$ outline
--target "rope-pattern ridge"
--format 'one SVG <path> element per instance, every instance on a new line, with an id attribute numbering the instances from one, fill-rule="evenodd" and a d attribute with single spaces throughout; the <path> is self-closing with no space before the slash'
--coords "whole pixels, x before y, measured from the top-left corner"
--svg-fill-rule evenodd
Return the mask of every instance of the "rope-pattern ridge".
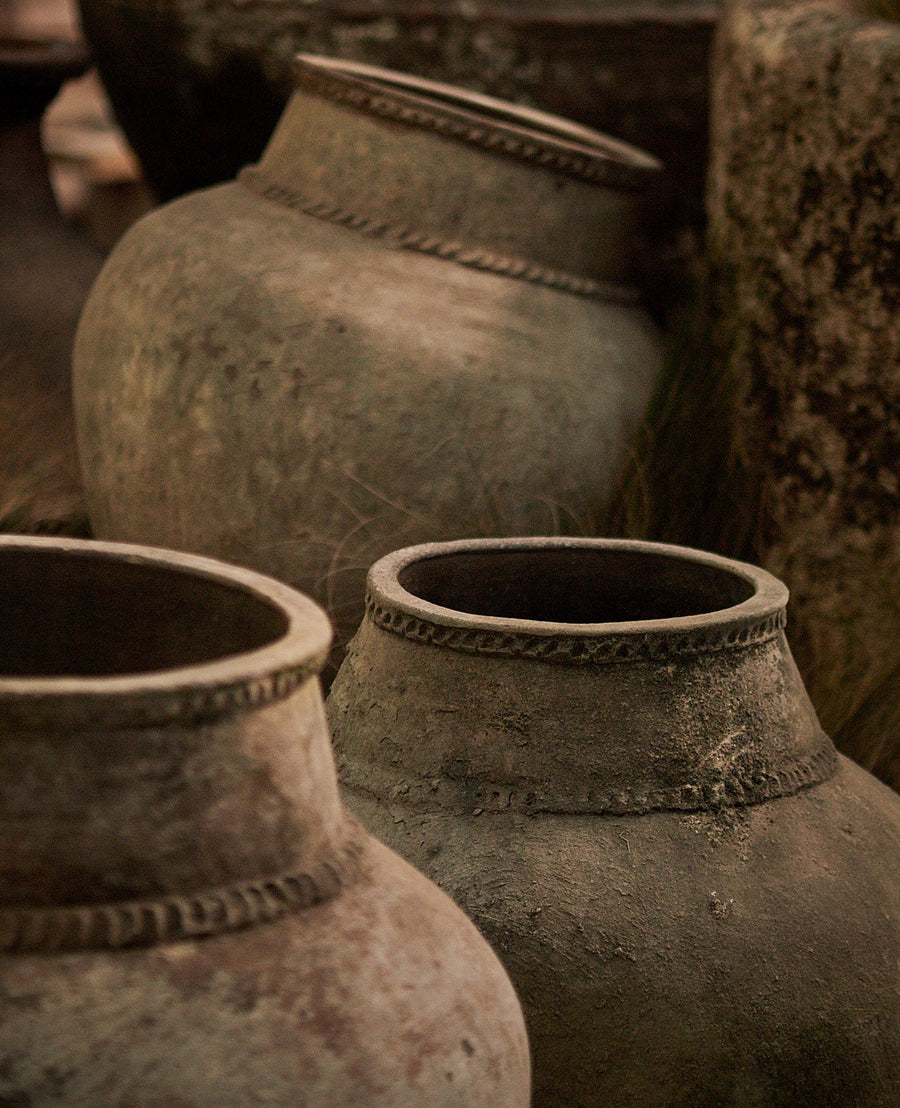
<path id="1" fill-rule="evenodd" d="M 635 661 L 662 661 L 667 658 L 756 645 L 770 640 L 784 628 L 787 618 L 783 609 L 755 622 L 739 627 L 694 629 L 680 633 L 649 631 L 634 635 L 610 633 L 597 636 L 572 634 L 543 636 L 530 633 L 455 627 L 435 623 L 380 603 L 370 593 L 366 599 L 366 617 L 378 628 L 413 641 L 471 654 L 530 658 L 559 665 L 596 665 Z"/>
<path id="2" fill-rule="evenodd" d="M 361 875 L 362 836 L 354 829 L 338 855 L 307 872 L 290 872 L 267 878 L 236 883 L 190 894 L 122 902 L 40 908 L 25 907 L 0 908 L 0 952 L 14 953 L 126 948 L 206 937 L 268 922 L 331 900 Z"/>
<path id="3" fill-rule="evenodd" d="M 258 166 L 247 166 L 238 173 L 238 181 L 251 191 L 265 199 L 278 203 L 312 217 L 383 240 L 393 247 L 416 252 L 454 262 L 464 267 L 488 272 L 592 299 L 629 304 L 639 303 L 639 293 L 629 287 L 600 281 L 559 270 L 522 258 L 503 254 L 445 239 L 436 235 L 354 212 L 328 201 L 315 200 L 269 179 Z"/>
<path id="4" fill-rule="evenodd" d="M 211 720 L 238 712 L 262 708 L 291 696 L 301 685 L 319 672 L 324 659 L 317 657 L 263 675 L 236 679 L 232 682 L 152 688 L 134 691 L 122 697 L 87 690 L 73 693 L 70 697 L 24 698 L 15 693 L 7 697 L 0 694 L 0 725 L 32 731 L 48 729 L 55 731 L 69 727 L 131 727 L 140 728 Z"/>
<path id="5" fill-rule="evenodd" d="M 637 788 L 608 792 L 591 790 L 582 796 L 553 796 L 496 785 L 476 784 L 444 778 L 418 782 L 405 787 L 402 795 L 392 795 L 390 803 L 424 808 L 483 813 L 517 812 L 527 815 L 642 815 L 658 811 L 697 811 L 750 806 L 793 795 L 822 783 L 834 775 L 838 765 L 836 749 L 824 734 L 820 747 L 807 758 L 775 769 L 733 770 L 726 776 L 712 781 L 658 789 Z M 349 758 L 340 766 L 343 787 L 383 802 L 385 798 L 377 789 L 378 772 L 368 763 L 356 766 Z"/>
<path id="6" fill-rule="evenodd" d="M 488 118 L 469 119 L 421 99 L 412 100 L 409 92 L 393 94 L 383 86 L 366 84 L 365 79 L 353 78 L 353 84 L 331 74 L 299 65 L 296 72 L 300 86 L 309 93 L 391 121 L 431 131 L 476 147 L 592 183 L 620 189 L 634 190 L 640 188 L 650 175 L 648 171 L 603 154 L 582 152 L 573 146 L 566 146 L 564 139 L 543 141 L 532 133 L 521 134 L 493 124 Z"/>
<path id="7" fill-rule="evenodd" d="M 233 711 L 265 706 L 288 697 L 320 668 L 317 662 L 294 667 L 228 686 L 187 692 L 184 697 L 184 704 L 190 715 L 227 714 Z"/>

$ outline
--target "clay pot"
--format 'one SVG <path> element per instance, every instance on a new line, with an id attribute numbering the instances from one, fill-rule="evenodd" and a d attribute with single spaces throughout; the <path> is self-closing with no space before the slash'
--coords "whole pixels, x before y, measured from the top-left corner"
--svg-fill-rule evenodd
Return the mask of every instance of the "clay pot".
<path id="1" fill-rule="evenodd" d="M 835 750 L 819 726 L 784 639 L 786 588 L 763 570 L 694 550 L 622 540 L 521 539 L 427 545 L 390 554 L 369 575 L 367 615 L 329 696 L 328 709 L 347 803 L 386 841 L 425 871 L 463 906 L 498 950 L 520 992 L 532 1042 L 536 1106 L 888 1106 L 900 1100 L 900 799 Z"/>
<path id="2" fill-rule="evenodd" d="M 896 218 L 900 205 L 900 23 L 877 18 L 874 0 L 727 0 L 711 71 L 713 142 L 708 191 L 709 251 L 718 290 L 716 313 L 720 371 L 736 398 L 731 449 L 761 495 L 756 513 L 761 561 L 789 584 L 793 598 L 795 654 L 814 703 L 841 748 L 900 791 L 900 368 L 900 237 Z"/>
<path id="3" fill-rule="evenodd" d="M 444 894 L 370 836 L 348 815 L 339 800 L 316 672 L 328 650 L 328 620 L 310 601 L 274 581 L 211 561 L 138 547 L 7 537 L 0 540 L 0 899 L 0 1103 L 83 1106 L 341 1106 L 528 1105 L 528 1056 L 522 1016 L 509 981 L 483 939 Z"/>
<path id="4" fill-rule="evenodd" d="M 659 370 L 659 337 L 627 285 L 629 230 L 643 185 L 659 168 L 647 155 L 563 120 L 402 75 L 325 59 L 301 58 L 296 92 L 259 165 L 245 170 L 238 181 L 185 197 L 146 216 L 119 242 L 90 294 L 76 340 L 74 389 L 80 453 L 91 521 L 98 537 L 158 544 L 226 557 L 293 583 L 326 605 L 343 643 L 362 617 L 366 568 L 396 545 L 454 537 L 559 530 L 591 533 L 625 442 L 642 414 Z"/>

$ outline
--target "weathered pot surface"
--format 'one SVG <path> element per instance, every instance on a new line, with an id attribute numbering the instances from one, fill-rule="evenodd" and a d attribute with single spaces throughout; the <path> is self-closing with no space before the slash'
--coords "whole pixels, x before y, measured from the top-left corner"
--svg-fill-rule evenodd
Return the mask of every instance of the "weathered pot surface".
<path id="1" fill-rule="evenodd" d="M 430 544 L 389 554 L 370 570 L 366 617 L 331 690 L 327 704 L 346 801 L 380 836 L 431 876 L 463 906 L 499 951 L 522 998 L 534 1052 L 535 1105 L 896 1105 L 900 1092 L 900 803 L 892 792 L 833 750 L 804 691 L 784 635 L 786 588 L 761 569 L 694 550 L 628 541 L 547 538 Z"/>
<path id="2" fill-rule="evenodd" d="M 243 170 L 239 181 L 185 197 L 145 217 L 120 241 L 91 292 L 76 340 L 74 388 L 80 455 L 93 532 L 102 538 L 153 543 L 220 556 L 272 574 L 303 589 L 328 608 L 341 649 L 362 618 L 365 568 L 397 545 L 458 536 L 556 530 L 589 533 L 608 495 L 619 457 L 645 408 L 660 368 L 660 338 L 627 282 L 632 227 L 643 188 L 660 170 L 654 158 L 567 121 L 401 74 L 328 59 L 300 57 L 296 91 L 259 165 Z"/>
<path id="3" fill-rule="evenodd" d="M 139 547 L 63 540 L 0 538 L 0 610 L 5 631 L 0 660 L 0 1103 L 41 1106 L 274 1105 L 528 1105 L 528 1054 L 520 1008 L 501 966 L 474 928 L 439 890 L 367 834 L 340 804 L 316 673 L 327 653 L 330 633 L 325 615 L 310 601 L 275 581 L 209 560 Z"/>

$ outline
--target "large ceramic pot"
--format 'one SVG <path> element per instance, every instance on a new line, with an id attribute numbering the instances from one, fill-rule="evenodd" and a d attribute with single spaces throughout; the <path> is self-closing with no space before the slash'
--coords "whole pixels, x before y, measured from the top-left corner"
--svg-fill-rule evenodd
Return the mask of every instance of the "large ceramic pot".
<path id="1" fill-rule="evenodd" d="M 328 621 L 314 604 L 272 580 L 207 560 L 136 547 L 8 537 L 0 540 L 0 927 L 0 1103 L 117 1108 L 245 1106 L 522 1106 L 529 1100 L 528 1053 L 521 1013 L 506 974 L 482 938 L 446 896 L 360 828 L 340 804 L 316 672 L 329 647 Z"/>
<path id="2" fill-rule="evenodd" d="M 76 340 L 74 389 L 79 448 L 91 520 L 98 537 L 152 543 L 227 557 L 298 585 L 326 606 L 343 641 L 362 617 L 365 571 L 375 559 L 406 542 L 539 531 L 591 533 L 625 442 L 643 411 L 659 369 L 659 338 L 627 285 L 629 232 L 642 187 L 659 168 L 647 155 L 566 121 L 398 74 L 324 59 L 300 58 L 297 90 L 261 161 L 233 183 L 182 198 L 142 219 L 117 245 L 87 300 Z"/>
<path id="3" fill-rule="evenodd" d="M 536 1106 L 685 1106 L 885 1106 L 900 1103 L 900 799 L 831 747 L 802 687 L 784 635 L 786 588 L 761 569 L 684 548 L 611 540 L 522 539 L 428 545 L 393 553 L 370 573 L 367 615 L 331 691 L 328 706 L 347 803 L 386 841 L 422 868 L 462 905 L 496 946 L 521 994 L 533 1048 Z"/>

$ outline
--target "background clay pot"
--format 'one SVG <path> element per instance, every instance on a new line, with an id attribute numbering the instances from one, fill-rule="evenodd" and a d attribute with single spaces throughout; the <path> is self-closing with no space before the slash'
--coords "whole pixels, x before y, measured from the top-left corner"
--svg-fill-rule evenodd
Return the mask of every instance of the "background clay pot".
<path id="1" fill-rule="evenodd" d="M 82 315 L 75 352 L 75 403 L 81 460 L 91 522 L 98 537 L 158 544 L 226 557 L 294 583 L 326 605 L 343 642 L 362 616 L 365 568 L 403 542 L 540 531 L 591 533 L 624 445 L 643 411 L 659 370 L 659 337 L 627 284 L 630 236 L 643 185 L 657 175 L 659 164 L 640 152 L 563 120 L 386 71 L 308 57 L 298 65 L 299 86 L 259 165 L 242 173 L 239 181 L 185 197 L 145 217 L 119 242 L 96 283 Z"/>
<path id="2" fill-rule="evenodd" d="M 242 165 L 258 158 L 290 95 L 292 58 L 301 49 L 402 70 L 550 110 L 647 147 L 672 167 L 680 206 L 699 214 L 705 163 L 708 48 L 719 5 L 711 0 L 475 0 L 465 4 L 450 0 L 272 0 L 261 6 L 233 0 L 79 0 L 82 22 L 119 118 L 160 196 L 165 199 L 233 177 Z"/>
<path id="3" fill-rule="evenodd" d="M 382 837 L 436 880 L 464 907 L 499 951 L 522 997 L 533 1048 L 536 1106 L 885 1106 L 900 1097 L 900 802 L 892 792 L 832 749 L 805 694 L 784 636 L 786 589 L 762 569 L 684 548 L 613 540 L 523 539 L 439 544 L 399 551 L 379 561 L 370 572 L 367 615 L 330 693 L 328 708 L 347 803 Z"/>
<path id="4" fill-rule="evenodd" d="M 362 831 L 339 800 L 316 672 L 328 649 L 329 629 L 322 611 L 286 587 L 243 570 L 167 552 L 66 540 L 3 538 L 0 542 L 0 612 L 5 630 L 0 663 L 0 1102 L 14 1104 L 148 1108 L 159 1105 L 450 1106 L 528 1105 L 528 1053 L 520 1009 L 502 968 L 477 932 L 442 892 Z"/>

